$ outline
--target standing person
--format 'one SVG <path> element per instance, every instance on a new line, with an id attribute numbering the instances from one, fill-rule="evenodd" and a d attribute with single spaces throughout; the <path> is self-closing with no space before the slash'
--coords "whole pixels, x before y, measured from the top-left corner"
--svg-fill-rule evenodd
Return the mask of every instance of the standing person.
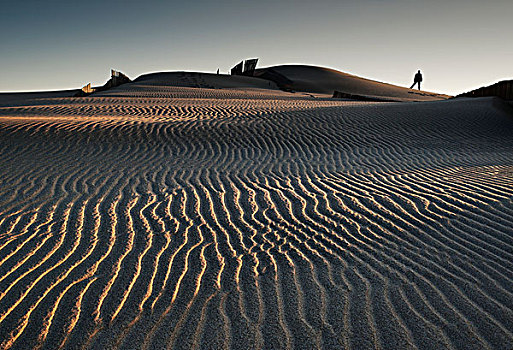
<path id="1" fill-rule="evenodd" d="M 412 89 L 417 83 L 418 85 L 418 90 L 422 89 L 421 88 L 421 84 L 422 80 L 423 80 L 422 75 L 420 70 L 418 70 L 414 77 L 414 82 L 412 86 L 409 88 Z"/>

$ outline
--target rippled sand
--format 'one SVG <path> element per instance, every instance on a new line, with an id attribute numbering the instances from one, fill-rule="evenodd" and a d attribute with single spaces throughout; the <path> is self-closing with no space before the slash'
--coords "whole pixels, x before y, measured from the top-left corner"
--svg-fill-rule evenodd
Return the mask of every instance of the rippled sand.
<path id="1" fill-rule="evenodd" d="M 120 89 L 87 98 L 50 97 L 22 100 L 0 107 L 0 348 L 187 349 L 512 349 L 513 343 L 513 119 L 510 108 L 493 99 L 387 104 L 350 102 L 263 89 L 205 89 L 131 84 Z"/>

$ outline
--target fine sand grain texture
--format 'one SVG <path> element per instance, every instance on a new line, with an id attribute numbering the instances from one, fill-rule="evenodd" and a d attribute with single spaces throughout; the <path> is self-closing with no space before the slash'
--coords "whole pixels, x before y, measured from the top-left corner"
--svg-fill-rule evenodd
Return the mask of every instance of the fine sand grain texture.
<path id="1" fill-rule="evenodd" d="M 363 103 L 287 93 L 250 78 L 233 79 L 182 73 L 141 77 L 133 83 L 85 98 L 31 96 L 0 105 L 0 349 L 477 349 L 513 349 L 513 120 L 511 108 L 492 98 L 406 103 Z"/>

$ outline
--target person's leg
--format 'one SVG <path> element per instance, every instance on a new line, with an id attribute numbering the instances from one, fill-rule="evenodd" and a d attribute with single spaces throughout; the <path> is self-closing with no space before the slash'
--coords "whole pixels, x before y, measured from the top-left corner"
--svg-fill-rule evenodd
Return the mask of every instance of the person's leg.
<path id="1" fill-rule="evenodd" d="M 421 90 L 421 82 L 418 82 L 418 90 Z"/>
<path id="2" fill-rule="evenodd" d="M 414 82 L 410 88 L 410 89 L 414 89 L 413 88 L 416 84 L 416 82 Z"/>

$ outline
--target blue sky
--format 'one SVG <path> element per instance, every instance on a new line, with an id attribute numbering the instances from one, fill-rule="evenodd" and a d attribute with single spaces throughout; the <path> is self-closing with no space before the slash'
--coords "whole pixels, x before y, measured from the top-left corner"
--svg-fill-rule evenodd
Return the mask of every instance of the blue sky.
<path id="1" fill-rule="evenodd" d="M 513 48 L 510 25 L 513 4 L 512 0 L 492 0 L 485 2 L 471 0 L 425 1 L 416 0 L 306 1 L 226 1 L 97 1 L 22 1 L 1 0 L 0 17 L 0 91 L 27 91 L 78 88 L 87 83 L 102 84 L 107 80 L 111 68 L 118 69 L 133 78 L 148 72 L 182 70 L 214 72 L 219 67 L 223 73 L 243 58 L 260 57 L 259 66 L 299 63 L 325 66 L 364 77 L 409 87 L 417 68 L 423 71 L 425 80 L 423 88 L 437 92 L 455 94 L 503 79 L 513 79 Z"/>

